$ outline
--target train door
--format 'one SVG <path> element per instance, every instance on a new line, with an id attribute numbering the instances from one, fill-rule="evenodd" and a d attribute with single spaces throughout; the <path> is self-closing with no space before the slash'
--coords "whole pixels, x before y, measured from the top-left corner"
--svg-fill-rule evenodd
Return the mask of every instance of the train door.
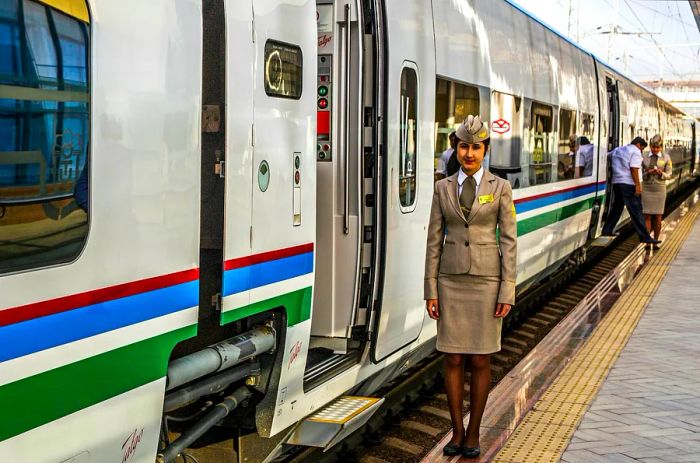
<path id="1" fill-rule="evenodd" d="M 373 334 L 372 361 L 379 361 L 414 341 L 421 332 L 425 314 L 423 298 L 423 280 L 426 232 L 433 189 L 433 151 L 435 79 L 435 52 L 431 0 L 407 0 L 399 2 L 385 2 L 387 50 L 386 55 L 386 104 L 383 115 L 385 123 L 385 153 L 384 172 L 386 189 L 383 195 L 384 236 L 383 247 L 383 279 L 381 288 L 377 291 L 382 296 L 375 304 L 377 324 Z"/>
<path id="2" fill-rule="evenodd" d="M 607 95 L 607 81 L 602 77 L 599 64 L 591 57 L 595 71 L 595 84 L 596 106 L 598 119 L 594 120 L 593 116 L 583 115 L 583 122 L 582 131 L 584 135 L 588 134 L 595 147 L 596 162 L 594 175 L 596 183 L 596 199 L 592 211 L 588 237 L 593 240 L 600 235 L 604 223 L 603 219 L 605 215 L 606 184 L 609 180 L 607 164 L 608 154 L 608 125 L 610 117 L 609 109 L 609 99 Z"/>
<path id="3" fill-rule="evenodd" d="M 690 149 L 691 157 L 691 161 L 690 174 L 695 176 L 698 166 L 698 161 L 697 142 L 696 135 L 697 137 L 696 129 L 696 125 L 695 121 L 690 123 L 691 133 L 691 145 Z"/>
<path id="4" fill-rule="evenodd" d="M 283 302 L 286 311 L 288 340 L 298 335 L 302 344 L 307 336 L 311 308 L 310 301 L 313 276 L 315 213 L 315 152 L 313 143 L 314 113 L 315 38 L 308 30 L 314 26 L 315 10 L 313 0 L 256 0 L 251 2 L 253 15 L 254 66 L 252 72 L 254 109 L 252 131 L 252 211 L 250 241 L 252 259 L 247 263 L 249 267 L 250 303 L 260 307 L 280 298 L 290 298 L 294 295 L 308 294 L 309 302 L 300 304 Z"/>
<path id="5" fill-rule="evenodd" d="M 315 173 L 313 169 L 313 91 L 310 84 L 315 74 L 313 55 L 315 40 L 303 31 L 314 21 L 313 1 L 271 0 L 224 0 L 226 43 L 219 39 L 219 46 L 225 51 L 226 67 L 225 86 L 226 100 L 226 160 L 222 151 L 215 151 L 217 173 L 226 178 L 223 268 L 221 295 L 221 324 L 225 325 L 262 311 L 283 306 L 287 309 L 287 322 L 291 324 L 305 321 L 310 315 L 308 305 L 286 303 L 298 291 L 311 292 L 313 281 L 313 259 L 315 215 L 314 194 Z"/>
<path id="6" fill-rule="evenodd" d="M 204 87 L 216 84 L 226 103 L 220 107 L 209 106 L 207 100 L 204 101 L 203 132 L 203 145 L 207 131 L 217 130 L 225 134 L 225 150 L 217 147 L 209 153 L 214 166 L 207 173 L 225 184 L 223 271 L 221 290 L 221 324 L 225 323 L 237 316 L 241 309 L 249 305 L 250 287 L 242 264 L 251 254 L 251 200 L 253 177 L 252 173 L 253 77 L 248 68 L 254 59 L 254 45 L 251 32 L 253 17 L 251 0 L 207 0 L 207 3 L 221 3 L 220 7 L 210 13 L 211 19 L 205 23 L 205 37 L 210 34 L 209 45 L 216 51 L 204 56 L 216 57 L 205 65 L 205 69 L 220 68 L 219 72 L 205 74 Z M 203 213 L 202 219 L 204 223 L 212 221 L 212 217 L 206 217 Z M 219 24 L 219 30 L 213 29 L 212 24 Z M 225 108 L 237 108 L 226 112 Z M 225 41 L 220 40 L 225 35 Z"/>
<path id="7" fill-rule="evenodd" d="M 608 109 L 606 114 L 608 123 L 607 138 L 606 144 L 607 148 L 606 163 L 606 177 L 607 181 L 606 186 L 606 193 L 603 220 L 607 219 L 607 212 L 611 209 L 613 193 L 611 181 L 612 181 L 611 159 L 609 153 L 620 145 L 620 119 L 618 83 L 611 77 L 606 75 L 605 79 L 607 92 L 607 107 Z"/>
<path id="8" fill-rule="evenodd" d="M 359 300 L 359 276 L 362 270 L 364 216 L 362 199 L 363 193 L 363 124 L 362 117 L 364 88 L 362 4 L 356 0 L 317 0 L 316 5 L 317 29 L 318 33 L 317 58 L 318 71 L 316 88 L 317 124 L 316 166 L 317 178 L 317 228 L 316 233 L 317 249 L 311 346 L 314 350 L 307 365 L 309 371 L 322 360 L 329 369 L 333 363 L 328 356 L 347 354 L 359 344 L 353 340 L 353 328 L 366 323 L 366 305 Z"/>
<path id="9" fill-rule="evenodd" d="M 612 77 L 606 77 L 607 92 L 608 100 L 608 119 L 609 123 L 608 132 L 608 138 L 607 142 L 608 146 L 608 152 L 610 152 L 614 149 L 619 146 L 620 138 L 620 125 L 619 102 L 618 84 Z"/>

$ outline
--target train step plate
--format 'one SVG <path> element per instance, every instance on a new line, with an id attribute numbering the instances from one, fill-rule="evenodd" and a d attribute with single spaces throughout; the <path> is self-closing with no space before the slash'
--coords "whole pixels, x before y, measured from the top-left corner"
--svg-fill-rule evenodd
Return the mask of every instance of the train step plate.
<path id="1" fill-rule="evenodd" d="M 609 245 L 615 238 L 614 236 L 601 236 L 597 238 L 591 243 L 592 248 L 593 247 L 605 247 Z"/>
<path id="2" fill-rule="evenodd" d="M 384 398 L 377 398 L 350 396 L 341 396 L 320 410 L 301 421 L 290 434 L 286 443 L 290 444 L 317 447 L 327 450 L 366 423 L 369 419 L 379 408 L 384 401 Z"/>

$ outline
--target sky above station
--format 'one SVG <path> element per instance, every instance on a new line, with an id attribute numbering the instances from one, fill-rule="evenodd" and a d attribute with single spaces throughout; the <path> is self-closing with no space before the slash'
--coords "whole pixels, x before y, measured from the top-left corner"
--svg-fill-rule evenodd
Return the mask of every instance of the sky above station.
<path id="1" fill-rule="evenodd" d="M 670 81 L 700 80 L 700 33 L 687 0 L 511 0 L 558 32 L 574 41 L 635 81 L 665 80 Z"/>

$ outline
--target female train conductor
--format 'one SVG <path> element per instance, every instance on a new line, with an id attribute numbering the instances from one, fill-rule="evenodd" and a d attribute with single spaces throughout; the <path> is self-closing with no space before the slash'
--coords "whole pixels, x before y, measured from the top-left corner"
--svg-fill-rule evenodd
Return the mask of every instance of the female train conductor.
<path id="1" fill-rule="evenodd" d="M 482 167 L 482 162 L 489 146 L 489 131 L 479 117 L 470 115 L 455 132 L 458 138 L 456 153 L 461 167 L 458 172 L 435 183 L 427 240 L 424 296 L 429 316 L 437 321 L 437 349 L 445 353 L 445 383 L 453 430 L 451 442 L 442 450 L 446 456 L 460 455 L 470 458 L 480 456 L 479 429 L 489 390 L 491 377 L 490 354 L 501 350 L 501 323 L 514 304 L 515 291 L 517 241 L 515 211 L 510 184 Z M 465 434 L 462 412 L 465 360 L 469 360 L 471 371 L 470 394 L 470 420 Z"/>

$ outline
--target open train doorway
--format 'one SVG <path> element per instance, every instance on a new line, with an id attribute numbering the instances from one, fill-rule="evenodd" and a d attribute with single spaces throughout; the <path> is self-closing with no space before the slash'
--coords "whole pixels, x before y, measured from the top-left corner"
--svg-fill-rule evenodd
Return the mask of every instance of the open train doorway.
<path id="1" fill-rule="evenodd" d="M 606 180 L 607 178 L 606 189 L 607 193 L 605 199 L 605 204 L 603 216 L 603 220 L 607 220 L 607 214 L 611 207 L 613 198 L 612 179 L 612 170 L 610 153 L 619 146 L 620 140 L 620 119 L 618 82 L 609 76 L 606 76 L 606 83 L 608 102 L 608 125 L 607 154 L 606 159 L 607 171 Z"/>
<path id="2" fill-rule="evenodd" d="M 319 383 L 332 372 L 355 364 L 359 359 L 362 346 L 367 337 L 369 305 L 368 288 L 372 273 L 373 235 L 373 168 L 365 164 L 372 159 L 365 159 L 366 145 L 371 152 L 372 137 L 365 132 L 365 113 L 371 110 L 372 91 L 366 87 L 374 80 L 365 78 L 369 67 L 365 60 L 370 45 L 365 43 L 365 14 L 361 0 L 317 0 L 318 46 L 317 67 L 317 206 L 316 259 L 311 338 L 305 380 L 306 389 Z"/>
<path id="3" fill-rule="evenodd" d="M 697 124 L 693 121 L 691 124 L 691 165 L 690 169 L 691 175 L 697 175 L 698 163 L 698 157 L 700 153 L 698 153 L 697 144 Z"/>

